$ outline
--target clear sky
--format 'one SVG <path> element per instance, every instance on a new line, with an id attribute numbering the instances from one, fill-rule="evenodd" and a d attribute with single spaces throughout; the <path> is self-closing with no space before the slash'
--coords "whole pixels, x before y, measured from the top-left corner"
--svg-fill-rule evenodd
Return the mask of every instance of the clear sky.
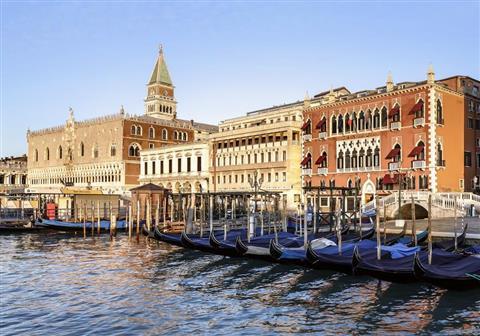
<path id="1" fill-rule="evenodd" d="M 77 120 L 118 112 L 122 103 L 127 113 L 142 114 L 146 83 L 153 68 L 159 44 L 163 44 L 169 71 L 176 88 L 179 117 L 215 124 L 224 119 L 241 115 L 253 110 L 303 99 L 307 90 L 311 95 L 334 86 L 345 86 L 354 91 L 376 87 L 384 84 L 388 71 L 392 73 L 395 82 L 425 80 L 428 66 L 432 62 L 437 78 L 461 74 L 480 78 L 480 32 L 479 1 L 367 2 L 352 1 L 284 2 L 219 2 L 187 1 L 163 2 L 105 1 L 83 2 L 59 1 L 23 2 L 1 0 L 1 126 L 0 156 L 23 154 L 26 150 L 26 131 L 63 124 L 68 116 L 68 107 L 73 106 Z"/>

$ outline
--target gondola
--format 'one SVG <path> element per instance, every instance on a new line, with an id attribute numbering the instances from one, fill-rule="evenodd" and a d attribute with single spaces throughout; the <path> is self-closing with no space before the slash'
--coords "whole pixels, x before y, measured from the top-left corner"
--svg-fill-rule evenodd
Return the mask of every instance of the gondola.
<path id="1" fill-rule="evenodd" d="M 415 242 L 412 236 L 404 236 L 396 241 L 396 243 L 400 243 L 405 245 L 409 247 L 413 247 L 415 246 Z M 417 245 L 421 244 L 422 243 L 427 240 L 428 236 L 428 229 L 416 234 L 417 238 Z M 388 245 L 390 244 L 385 244 Z"/>
<path id="2" fill-rule="evenodd" d="M 432 264 L 428 265 L 428 254 L 425 252 L 417 253 L 414 259 L 414 271 L 417 279 L 431 283 L 434 285 L 444 288 L 462 290 L 476 288 L 480 288 L 480 259 L 475 256 L 468 256 L 460 254 L 456 254 L 444 251 L 439 251 L 432 256 Z"/>
<path id="3" fill-rule="evenodd" d="M 365 251 L 361 251 L 357 248 L 355 248 L 352 261 L 353 271 L 355 275 L 369 275 L 379 279 L 395 282 L 407 283 L 416 281 L 414 270 L 414 263 L 415 253 L 419 251 L 420 247 L 408 247 L 403 244 L 398 243 L 392 246 L 382 246 L 382 251 L 380 260 L 377 259 L 377 248 L 371 249 Z"/>
<path id="4" fill-rule="evenodd" d="M 405 222 L 402 230 L 399 234 L 388 236 L 387 237 L 386 242 L 385 240 L 384 245 L 392 245 L 396 243 L 402 238 L 405 236 L 407 228 L 407 222 Z"/>
<path id="5" fill-rule="evenodd" d="M 237 238 L 235 237 L 233 241 L 231 240 L 219 240 L 212 232 L 209 236 L 209 243 L 212 248 L 215 249 L 217 254 L 226 255 L 236 256 L 240 256 L 240 255 L 237 249 L 236 250 L 235 242 Z M 238 236 L 241 238 L 241 235 Z"/>
<path id="6" fill-rule="evenodd" d="M 199 250 L 205 252 L 227 256 L 239 256 L 237 249 L 224 249 L 220 248 L 215 244 L 211 245 L 212 235 L 215 239 L 215 241 L 219 241 L 216 237 L 214 232 L 211 233 L 208 238 L 193 237 L 188 235 L 184 232 L 181 233 L 181 239 L 183 246 L 187 248 Z M 246 229 L 241 229 L 239 230 L 233 230 L 227 233 L 227 242 L 231 241 L 232 243 L 236 238 L 246 234 Z M 224 235 L 224 232 L 219 231 L 217 235 Z"/>
<path id="7" fill-rule="evenodd" d="M 66 231 L 78 231 L 83 230 L 84 224 L 87 231 L 92 230 L 92 223 L 91 221 L 83 223 L 84 222 L 72 222 L 56 220 L 43 219 L 39 219 L 34 225 L 39 226 L 46 227 L 52 229 Z M 100 232 L 108 232 L 110 229 L 110 221 L 104 220 L 100 220 Z M 126 227 L 126 220 L 118 220 L 116 223 L 116 230 L 124 230 Z M 96 232 L 98 229 L 98 222 L 94 221 L 93 227 Z"/>
<path id="8" fill-rule="evenodd" d="M 341 249 L 341 254 L 339 254 L 339 246 L 331 246 L 319 250 L 315 250 L 310 243 L 307 247 L 306 255 L 310 266 L 319 269 L 325 269 L 339 271 L 348 274 L 352 274 L 353 269 L 352 265 L 353 255 L 356 245 L 360 249 L 373 249 L 376 245 L 376 241 L 368 240 L 363 240 L 357 243 L 343 243 Z"/>
<path id="9" fill-rule="evenodd" d="M 455 238 L 454 238 L 443 241 L 433 243 L 433 248 L 437 249 L 441 249 L 445 251 L 451 252 L 454 251 L 455 247 Z M 466 223 L 464 227 L 463 231 L 457 238 L 457 248 L 460 248 L 465 246 L 466 236 L 468 228 L 468 223 Z"/>
<path id="10" fill-rule="evenodd" d="M 164 233 L 160 231 L 158 227 L 154 227 L 154 238 L 160 241 L 173 245 L 181 247 L 183 247 L 183 246 L 181 239 L 181 234 L 179 233 Z"/>

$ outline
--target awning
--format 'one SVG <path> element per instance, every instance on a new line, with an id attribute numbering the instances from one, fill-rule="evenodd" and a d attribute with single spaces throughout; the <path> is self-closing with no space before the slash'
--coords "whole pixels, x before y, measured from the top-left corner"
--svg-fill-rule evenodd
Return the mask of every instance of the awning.
<path id="1" fill-rule="evenodd" d="M 400 152 L 400 148 L 393 148 L 385 158 L 388 159 L 392 159 L 398 156 Z"/>
<path id="2" fill-rule="evenodd" d="M 412 115 L 416 113 L 417 112 L 421 111 L 423 107 L 423 101 L 420 101 L 416 103 L 412 109 L 409 114 Z"/>
<path id="3" fill-rule="evenodd" d="M 307 120 L 303 125 L 301 129 L 303 131 L 305 131 L 310 124 L 310 120 Z"/>
<path id="4" fill-rule="evenodd" d="M 315 162 L 315 164 L 319 165 L 323 163 L 327 158 L 327 156 L 325 155 L 321 155 Z"/>
<path id="5" fill-rule="evenodd" d="M 424 151 L 424 147 L 422 144 L 421 146 L 417 146 L 413 148 L 413 149 L 408 156 L 409 157 L 414 157 L 418 155 Z"/>
<path id="6" fill-rule="evenodd" d="M 394 175 L 393 178 L 388 174 L 386 174 L 383 178 L 382 183 L 384 184 L 382 185 L 397 184 L 398 182 L 398 174 Z"/>
<path id="7" fill-rule="evenodd" d="M 396 106 L 392 108 L 389 113 L 389 117 L 392 117 L 398 114 L 399 114 L 400 110 L 400 107 L 398 106 Z"/>
<path id="8" fill-rule="evenodd" d="M 326 125 L 326 119 L 323 119 L 319 121 L 316 126 L 316 129 L 320 129 L 322 128 L 325 123 Z"/>
<path id="9" fill-rule="evenodd" d="M 311 155 L 307 155 L 301 162 L 302 167 L 303 166 L 307 164 L 311 159 Z"/>

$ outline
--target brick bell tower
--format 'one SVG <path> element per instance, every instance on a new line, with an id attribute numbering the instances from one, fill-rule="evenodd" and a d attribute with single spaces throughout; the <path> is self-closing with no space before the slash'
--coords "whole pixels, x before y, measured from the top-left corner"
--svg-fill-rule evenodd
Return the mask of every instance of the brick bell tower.
<path id="1" fill-rule="evenodd" d="M 160 46 L 158 56 L 147 86 L 147 96 L 144 101 L 145 103 L 145 115 L 163 119 L 171 120 L 176 118 L 176 103 L 174 96 L 174 87 L 171 80 L 165 60 L 162 46 Z"/>

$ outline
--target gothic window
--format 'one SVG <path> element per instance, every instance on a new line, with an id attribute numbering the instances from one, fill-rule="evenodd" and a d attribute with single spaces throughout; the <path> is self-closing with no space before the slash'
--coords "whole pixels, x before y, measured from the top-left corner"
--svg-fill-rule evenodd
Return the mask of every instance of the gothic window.
<path id="1" fill-rule="evenodd" d="M 50 159 L 50 154 L 48 146 L 45 151 L 45 159 L 48 160 Z"/>
<path id="2" fill-rule="evenodd" d="M 186 141 L 187 141 L 187 134 L 185 131 L 183 134 L 183 140 Z"/>
<path id="3" fill-rule="evenodd" d="M 383 127 L 387 127 L 388 117 L 388 115 L 387 108 L 384 106 L 381 111 L 381 126 Z"/>
<path id="4" fill-rule="evenodd" d="M 363 111 L 362 110 L 359 114 L 358 125 L 358 130 L 361 131 L 365 129 L 365 115 Z"/>
<path id="5" fill-rule="evenodd" d="M 343 133 L 344 129 L 344 126 L 343 117 L 344 116 L 340 115 L 338 117 L 338 133 Z"/>
<path id="6" fill-rule="evenodd" d="M 153 127 L 151 126 L 150 125 L 149 132 L 149 137 L 150 139 L 154 139 L 155 137 L 155 131 Z"/>
<path id="7" fill-rule="evenodd" d="M 167 129 L 162 129 L 162 140 L 168 140 L 168 133 Z"/>
<path id="8" fill-rule="evenodd" d="M 140 148 L 138 144 L 134 143 L 131 143 L 129 147 L 129 156 L 132 157 L 139 157 L 140 155 Z"/>
<path id="9" fill-rule="evenodd" d="M 373 161 L 375 167 L 380 167 L 380 150 L 377 146 L 374 151 L 374 155 L 373 159 L 374 163 Z"/>
<path id="10" fill-rule="evenodd" d="M 138 135 L 142 135 L 143 134 L 143 130 L 141 126 L 137 126 L 136 130 L 136 134 Z"/>
<path id="11" fill-rule="evenodd" d="M 371 167 L 372 165 L 372 149 L 370 148 L 367 149 L 366 162 L 366 167 Z"/>
<path id="12" fill-rule="evenodd" d="M 332 134 L 336 134 L 337 132 L 337 121 L 336 116 L 333 116 L 332 118 L 331 125 L 332 129 L 331 132 Z"/>
<path id="13" fill-rule="evenodd" d="M 354 149 L 352 153 L 351 162 L 351 167 L 353 168 L 357 168 L 358 164 L 357 165 L 358 161 L 357 162 L 358 158 L 358 154 L 356 149 Z"/>
<path id="14" fill-rule="evenodd" d="M 321 168 L 326 168 L 328 163 L 328 159 L 327 154 L 328 153 L 324 152 L 322 154 L 323 160 L 322 158 L 322 163 L 320 165 Z"/>
<path id="15" fill-rule="evenodd" d="M 423 118 L 424 116 L 424 103 L 422 99 L 421 99 L 416 103 L 416 107 L 419 106 L 415 111 L 415 118 Z"/>
<path id="16" fill-rule="evenodd" d="M 444 166 L 445 166 L 443 158 L 443 149 L 441 143 L 438 143 L 437 146 L 437 166 L 443 167 Z"/>
<path id="17" fill-rule="evenodd" d="M 344 165 L 344 158 L 343 151 L 340 151 L 338 156 L 337 163 L 337 169 L 343 169 Z"/>
<path id="18" fill-rule="evenodd" d="M 351 131 L 351 127 L 352 119 L 351 121 L 350 116 L 348 112 L 345 116 L 345 132 L 349 132 Z"/>
<path id="19" fill-rule="evenodd" d="M 376 129 L 380 127 L 380 113 L 378 109 L 375 109 L 374 113 L 373 122 L 373 127 Z"/>
<path id="20" fill-rule="evenodd" d="M 174 140 L 178 140 L 178 132 L 176 131 L 174 131 Z"/>
<path id="21" fill-rule="evenodd" d="M 443 115 L 443 109 L 442 104 L 440 100 L 437 100 L 436 113 L 436 118 L 437 124 L 444 124 Z"/>
<path id="22" fill-rule="evenodd" d="M 58 158 L 61 159 L 62 159 L 63 155 L 62 147 L 60 145 L 58 148 Z M 37 155 L 38 157 L 38 152 Z M 37 159 L 38 161 L 38 158 Z"/>
<path id="23" fill-rule="evenodd" d="M 395 104 L 393 108 L 393 110 L 399 111 L 395 113 L 394 113 L 392 117 L 392 121 L 395 122 L 399 122 L 400 120 L 400 106 L 397 104 Z"/>
<path id="24" fill-rule="evenodd" d="M 369 130 L 372 128 L 372 115 L 370 110 L 368 110 L 366 116 L 365 127 L 368 131 Z"/>
<path id="25" fill-rule="evenodd" d="M 359 153 L 358 162 L 358 166 L 359 168 L 363 168 L 364 166 L 365 160 L 364 162 L 365 158 L 365 151 L 362 147 L 362 149 L 360 149 Z"/>
<path id="26" fill-rule="evenodd" d="M 352 132 L 356 132 L 357 130 L 357 117 L 356 112 L 353 112 L 352 117 Z"/>
<path id="27" fill-rule="evenodd" d="M 137 126 L 133 125 L 131 127 L 131 133 L 132 135 L 136 135 L 136 127 Z"/>
<path id="28" fill-rule="evenodd" d="M 347 149 L 346 153 L 345 154 L 345 168 L 347 168 L 347 169 L 351 167 L 351 157 L 350 150 Z"/>
<path id="29" fill-rule="evenodd" d="M 112 144 L 110 148 L 110 155 L 112 156 L 116 156 L 116 145 L 114 144 Z"/>
<path id="30" fill-rule="evenodd" d="M 401 156 L 401 146 L 398 144 L 397 144 L 393 147 L 400 150 L 398 152 L 398 155 L 395 156 L 394 161 L 394 162 L 398 162 L 400 161 L 402 157 Z"/>
<path id="31" fill-rule="evenodd" d="M 80 147 L 80 156 L 83 157 L 84 155 L 84 144 L 85 143 L 81 142 Z"/>
<path id="32" fill-rule="evenodd" d="M 419 141 L 417 144 L 417 147 L 422 147 L 422 148 L 421 152 L 417 155 L 416 156 L 416 160 L 425 160 L 425 145 L 423 141 Z"/>

